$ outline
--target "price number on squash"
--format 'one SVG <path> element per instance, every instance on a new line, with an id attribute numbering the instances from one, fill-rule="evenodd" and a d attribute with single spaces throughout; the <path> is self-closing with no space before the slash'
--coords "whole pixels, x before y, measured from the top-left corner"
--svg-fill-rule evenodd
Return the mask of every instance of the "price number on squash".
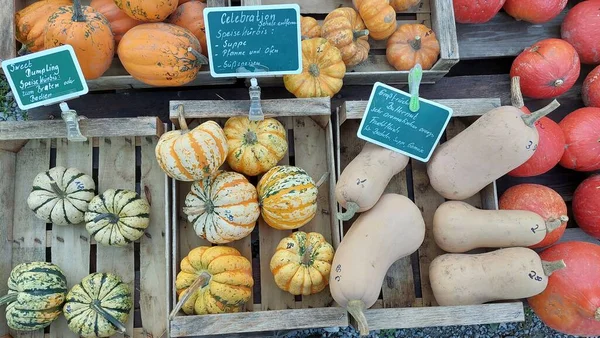
<path id="1" fill-rule="evenodd" d="M 538 282 L 543 280 L 544 279 L 540 276 L 538 276 L 536 272 L 532 270 L 528 275 L 530 279 L 537 281 L 538 281 Z"/>
<path id="2" fill-rule="evenodd" d="M 335 269 L 335 270 L 337 273 L 341 273 L 342 269 L 342 268 L 341 264 L 338 264 Z M 342 281 L 341 280 L 341 275 L 337 275 L 333 278 L 338 282 Z"/>
<path id="3" fill-rule="evenodd" d="M 530 142 L 526 145 L 526 149 L 535 151 L 537 148 L 537 144 L 535 144 L 534 146 L 533 141 L 528 141 Z"/>
<path id="4" fill-rule="evenodd" d="M 532 233 L 536 234 L 535 233 L 537 232 L 535 231 L 539 229 L 539 224 L 536 224 L 534 228 L 533 226 L 531 229 Z"/>

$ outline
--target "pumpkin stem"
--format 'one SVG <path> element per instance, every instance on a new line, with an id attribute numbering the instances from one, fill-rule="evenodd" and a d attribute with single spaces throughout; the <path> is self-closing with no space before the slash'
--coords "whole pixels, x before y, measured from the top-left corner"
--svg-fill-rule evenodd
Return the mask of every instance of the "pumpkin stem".
<path id="1" fill-rule="evenodd" d="M 356 40 L 361 37 L 370 35 L 369 34 L 369 30 L 367 29 L 363 29 L 365 30 L 354 31 L 353 34 L 353 39 Z"/>
<path id="2" fill-rule="evenodd" d="M 549 276 L 554 272 L 561 269 L 566 268 L 566 265 L 563 260 L 559 260 L 557 261 L 548 262 L 546 261 L 542 261 L 542 265 L 545 276 Z"/>
<path id="3" fill-rule="evenodd" d="M 17 51 L 18 56 L 23 56 L 29 54 L 30 52 L 27 44 L 22 44 L 22 45 L 18 52 Z"/>
<path id="4" fill-rule="evenodd" d="M 18 296 L 18 293 L 16 292 L 12 293 L 10 293 L 1 297 L 0 298 L 0 306 L 6 304 L 11 303 L 17 300 Z"/>
<path id="5" fill-rule="evenodd" d="M 364 314 L 365 306 L 364 302 L 361 300 L 350 300 L 347 305 L 346 309 L 355 320 L 356 320 L 358 327 L 361 336 L 367 336 L 369 333 L 368 324 L 366 318 Z"/>
<path id="6" fill-rule="evenodd" d="M 196 58 L 196 62 L 199 64 L 204 65 L 208 64 L 208 58 L 202 54 L 190 47 L 188 47 L 188 51 L 192 53 Z"/>
<path id="7" fill-rule="evenodd" d="M 171 321 L 183 306 L 194 293 L 200 288 L 206 287 L 210 281 L 211 276 L 207 271 L 203 271 L 198 277 L 190 286 L 186 291 L 181 294 L 181 297 L 178 302 L 169 316 L 169 321 Z"/>
<path id="8" fill-rule="evenodd" d="M 519 109 L 520 109 L 524 107 L 524 101 L 521 90 L 520 85 L 520 78 L 519 76 L 515 76 L 511 78 L 511 105 Z"/>
<path id="9" fill-rule="evenodd" d="M 126 328 L 123 323 L 120 322 L 113 316 L 100 306 L 100 301 L 98 300 L 94 300 L 91 304 L 91 308 L 97 312 L 101 315 L 108 321 L 117 328 L 120 333 L 124 333 L 126 332 Z"/>
<path id="10" fill-rule="evenodd" d="M 104 214 L 100 214 L 93 219 L 93 222 L 97 222 L 104 219 L 108 219 L 111 224 L 117 224 L 120 218 L 116 214 L 110 213 L 102 213 Z"/>
<path id="11" fill-rule="evenodd" d="M 307 265 L 307 266 L 310 264 L 311 260 L 312 253 L 313 249 L 312 245 L 307 246 L 309 247 L 305 247 L 305 248 L 302 260 L 302 264 Z"/>
<path id="12" fill-rule="evenodd" d="M 320 75 L 320 71 L 318 65 L 314 64 L 310 64 L 309 67 L 308 72 L 309 72 L 311 76 L 315 77 L 319 77 Z"/>
<path id="13" fill-rule="evenodd" d="M 185 119 L 184 114 L 184 106 L 181 104 L 177 106 L 178 120 L 180 125 L 180 129 L 183 131 L 188 131 L 188 126 Z"/>
<path id="14" fill-rule="evenodd" d="M 413 50 L 420 50 L 422 45 L 421 38 L 422 37 L 418 36 L 419 35 L 415 36 L 414 40 L 409 41 L 409 43 Z"/>
<path id="15" fill-rule="evenodd" d="M 246 144 L 253 145 L 257 143 L 258 141 L 256 133 L 254 131 L 248 130 L 244 135 L 244 140 Z"/>
<path id="16" fill-rule="evenodd" d="M 317 189 L 318 188 L 327 180 L 329 176 L 329 172 L 325 172 L 327 173 L 324 173 L 316 184 Z"/>
<path id="17" fill-rule="evenodd" d="M 548 233 L 553 231 L 560 227 L 563 223 L 568 221 L 568 217 L 563 215 L 557 219 L 553 218 L 549 218 L 549 219 L 545 221 L 546 229 Z"/>
<path id="18" fill-rule="evenodd" d="M 563 85 L 564 84 L 564 80 L 560 79 L 557 79 L 554 83 L 553 85 L 556 87 L 559 87 Z"/>
<path id="19" fill-rule="evenodd" d="M 337 217 L 339 220 L 346 221 L 350 220 L 360 208 L 358 204 L 354 202 L 347 202 L 346 205 L 346 211 L 342 213 L 337 213 Z"/>
<path id="20" fill-rule="evenodd" d="M 557 100 L 553 100 L 551 103 L 544 107 L 528 115 L 525 115 L 521 116 L 521 117 L 526 125 L 533 128 L 534 124 L 540 119 L 555 110 L 560 106 L 559 102 Z"/>
<path id="21" fill-rule="evenodd" d="M 86 17 L 84 14 L 82 6 L 80 0 L 74 0 L 73 3 L 73 12 L 72 21 L 77 22 L 86 22 Z"/>
<path id="22" fill-rule="evenodd" d="M 60 188 L 56 182 L 54 182 L 50 184 L 50 186 L 54 192 L 57 196 L 64 199 L 66 196 L 65 192 L 62 190 Z"/>
<path id="23" fill-rule="evenodd" d="M 600 321 L 600 308 L 598 308 L 595 313 L 595 319 L 598 321 Z"/>

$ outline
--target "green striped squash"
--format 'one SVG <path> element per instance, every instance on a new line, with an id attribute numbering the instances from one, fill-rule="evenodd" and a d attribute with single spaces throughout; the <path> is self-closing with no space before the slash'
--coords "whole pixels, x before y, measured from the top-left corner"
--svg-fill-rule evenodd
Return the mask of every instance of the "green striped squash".
<path id="1" fill-rule="evenodd" d="M 47 326 L 60 315 L 67 291 L 67 282 L 63 272 L 59 267 L 51 263 L 43 262 L 33 262 L 18 264 L 11 272 L 8 282 L 9 293 L 0 299 L 0 305 L 8 303 L 6 310 L 7 325 L 14 330 L 29 331 L 41 329 Z"/>
<path id="2" fill-rule="evenodd" d="M 93 236 L 97 242 L 107 246 L 125 246 L 141 237 L 148 226 L 150 221 L 149 217 L 150 207 L 146 199 L 141 198 L 136 192 L 128 190 L 118 189 L 108 189 L 102 194 L 94 197 L 88 206 L 88 210 L 85 214 L 86 230 Z"/>
<path id="3" fill-rule="evenodd" d="M 87 276 L 69 291 L 63 310 L 69 329 L 82 337 L 108 337 L 118 332 L 125 333 L 125 328 L 123 323 L 127 322 L 133 301 L 131 291 L 128 285 L 123 282 L 119 276 L 108 273 L 94 273 Z"/>
<path id="4" fill-rule="evenodd" d="M 83 222 L 85 213 L 88 207 L 90 200 L 94 197 L 95 187 L 94 181 L 92 177 L 75 168 L 68 168 L 57 166 L 37 175 L 34 180 L 32 190 L 27 199 L 28 206 L 33 210 L 38 218 L 43 220 L 48 223 L 59 225 L 79 224 Z"/>

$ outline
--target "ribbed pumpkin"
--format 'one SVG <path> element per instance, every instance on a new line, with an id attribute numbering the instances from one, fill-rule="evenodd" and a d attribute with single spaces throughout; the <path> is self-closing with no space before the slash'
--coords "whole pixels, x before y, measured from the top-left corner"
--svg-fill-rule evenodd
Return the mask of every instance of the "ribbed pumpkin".
<path id="1" fill-rule="evenodd" d="M 60 315 L 67 291 L 67 282 L 63 272 L 58 266 L 47 262 L 33 262 L 19 264 L 12 269 L 8 281 L 8 294 L 0 298 L 0 305 L 7 304 L 6 311 L 6 318 L 8 326 L 14 330 L 27 331 L 37 330 L 46 327 Z"/>
<path id="2" fill-rule="evenodd" d="M 309 295 L 317 293 L 323 290 L 328 285 L 331 265 L 334 255 L 334 249 L 326 240 L 323 235 L 315 232 L 306 233 L 301 231 L 296 231 L 289 236 L 281 240 L 270 262 L 270 269 L 274 276 L 276 285 L 283 290 L 295 295 Z"/>
<path id="3" fill-rule="evenodd" d="M 314 38 L 302 40 L 302 74 L 283 75 L 284 84 L 287 90 L 299 98 L 322 97 L 331 97 L 337 93 L 342 87 L 346 68 L 339 50 L 324 38 Z"/>
<path id="4" fill-rule="evenodd" d="M 160 22 L 166 19 L 169 15 L 175 11 L 178 5 L 178 0 L 114 0 L 117 6 L 132 18 L 145 22 Z"/>
<path id="5" fill-rule="evenodd" d="M 72 4 L 72 0 L 41 0 L 35 2 L 19 11 L 15 15 L 15 39 L 23 44 L 22 48 L 19 52 L 20 55 L 30 52 L 36 52 L 44 49 L 44 35 L 47 21 L 51 14 L 58 10 L 59 7 Z"/>
<path id="6" fill-rule="evenodd" d="M 115 42 L 108 19 L 90 6 L 82 6 L 79 0 L 74 0 L 73 6 L 62 6 L 48 18 L 45 35 L 44 45 L 46 49 L 68 44 L 72 46 L 82 70 L 84 76 L 86 80 L 96 79 L 103 75 L 110 66 L 113 60 L 115 51 Z"/>
<path id="7" fill-rule="evenodd" d="M 119 276 L 109 273 L 91 273 L 69 291 L 63 311 L 70 330 L 82 337 L 109 337 L 118 332 L 125 333 L 125 328 L 123 323 L 127 322 L 133 302 L 132 292 L 129 286 L 123 282 Z"/>
<path id="8" fill-rule="evenodd" d="M 160 138 L 155 149 L 155 155 L 160 166 L 168 176 L 181 181 L 196 181 L 213 174 L 225 161 L 227 156 L 228 150 L 227 140 L 222 128 L 215 121 L 207 121 L 190 131 L 187 126 L 184 119 L 179 118 L 181 130 L 171 131 L 163 134 Z"/>
<path id="9" fill-rule="evenodd" d="M 106 17 L 110 24 L 111 30 L 114 36 L 115 42 L 115 48 L 117 48 L 122 36 L 130 29 L 142 23 L 143 22 L 132 18 L 126 14 L 115 4 L 114 0 L 92 0 L 89 5 Z"/>
<path id="10" fill-rule="evenodd" d="M 180 301 L 188 289 L 196 288 L 181 309 L 187 314 L 207 314 L 239 312 L 244 304 L 251 298 L 254 283 L 252 275 L 252 266 L 249 260 L 242 256 L 239 251 L 234 248 L 225 246 L 200 246 L 190 251 L 188 255 L 181 262 L 180 266 L 181 270 L 178 274 L 175 283 L 176 288 Z"/>
<path id="11" fill-rule="evenodd" d="M 361 17 L 369 31 L 369 36 L 375 40 L 384 40 L 394 33 L 397 26 L 396 17 L 396 13 L 393 7 L 390 5 L 389 0 L 353 0 L 353 4 L 358 11 Z"/>
<path id="12" fill-rule="evenodd" d="M 224 132 L 226 136 L 229 150 L 227 158 L 228 165 L 234 170 L 249 176 L 255 176 L 264 173 L 276 165 L 285 155 L 288 149 L 287 138 L 287 134 L 284 126 L 278 120 L 271 118 L 266 118 L 261 121 L 250 121 L 248 117 L 233 117 L 227 120 L 224 127 Z"/>
<path id="13" fill-rule="evenodd" d="M 84 219 L 84 213 L 87 211 L 89 203 L 95 195 L 95 184 L 92 177 L 75 168 L 68 168 L 57 166 L 37 175 L 34 180 L 32 190 L 28 197 L 27 202 L 29 207 L 36 215 L 40 219 L 48 223 L 59 225 L 80 224 Z"/>
<path id="14" fill-rule="evenodd" d="M 206 7 L 206 4 L 197 0 L 192 0 L 178 6 L 174 13 L 173 13 L 164 21 L 187 29 L 198 39 L 201 46 L 201 50 L 198 50 L 207 57 L 208 53 L 205 30 L 205 26 L 203 12 Z"/>
<path id="15" fill-rule="evenodd" d="M 431 69 L 437 60 L 440 52 L 440 45 L 433 30 L 422 24 L 403 24 L 398 29 L 387 41 L 386 57 L 389 63 L 396 69 L 402 71 L 407 71 L 413 68 L 417 63 L 421 64 L 422 69 Z"/>
<path id="16" fill-rule="evenodd" d="M 346 66 L 353 66 L 359 64 L 367 59 L 370 47 L 368 41 L 368 36 L 369 32 L 366 28 L 358 13 L 353 9 L 349 7 L 342 7 L 334 10 L 327 15 L 323 23 L 322 30 L 322 37 L 327 39 L 331 43 L 340 50 L 344 62 Z"/>
<path id="17" fill-rule="evenodd" d="M 164 23 L 145 23 L 137 26 L 129 30 L 122 38 L 118 48 L 118 54 L 123 66 L 132 77 L 146 84 L 157 86 L 181 86 L 194 80 L 202 65 L 208 63 L 208 59 L 200 53 L 201 49 L 200 42 L 189 30 L 175 25 Z"/>
<path id="18" fill-rule="evenodd" d="M 149 224 L 149 219 L 150 207 L 147 201 L 139 196 L 136 192 L 128 190 L 118 189 L 108 189 L 103 193 L 93 198 L 88 207 L 88 211 L 85 213 L 86 229 L 95 239 L 99 244 L 110 246 L 124 246 L 140 238 Z"/>
<path id="19" fill-rule="evenodd" d="M 193 183 L 191 190 L 186 197 L 183 211 L 188 217 L 189 222 L 193 224 L 196 234 L 214 244 L 223 244 L 244 238 L 251 233 L 260 214 L 256 188 L 241 174 L 234 172 L 218 171 L 215 174 Z"/>
<path id="20" fill-rule="evenodd" d="M 318 189 L 313 180 L 304 170 L 298 167 L 285 165 L 281 166 L 277 166 L 268 171 L 260 180 L 257 186 L 262 217 L 267 224 L 275 229 L 286 230 L 296 229 L 306 224 L 315 216 L 317 209 L 317 199 Z"/>
<path id="21" fill-rule="evenodd" d="M 390 0 L 390 4 L 394 9 L 397 12 L 402 12 L 407 10 L 417 5 L 422 1 L 420 0 Z"/>
<path id="22" fill-rule="evenodd" d="M 307 16 L 301 16 L 301 35 L 303 39 L 308 39 L 317 37 L 321 37 L 321 27 L 317 21 L 317 20 L 311 17 Z"/>

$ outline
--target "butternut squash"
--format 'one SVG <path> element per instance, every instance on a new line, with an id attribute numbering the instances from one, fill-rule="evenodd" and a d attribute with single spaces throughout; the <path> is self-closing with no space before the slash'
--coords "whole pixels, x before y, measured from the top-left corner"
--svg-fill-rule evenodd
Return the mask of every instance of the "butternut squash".
<path id="1" fill-rule="evenodd" d="M 446 254 L 436 257 L 431 263 L 429 269 L 430 282 L 434 296 L 438 304 L 442 306 L 469 305 L 481 304 L 492 301 L 518 299 L 530 297 L 543 292 L 548 283 L 548 278 L 554 271 L 567 267 L 562 260 L 551 262 L 542 261 L 539 255 L 531 249 L 520 247 L 502 249 L 480 254 Z"/>
<path id="2" fill-rule="evenodd" d="M 447 252 L 460 253 L 477 248 L 528 247 L 539 243 L 544 240 L 546 234 L 560 227 L 562 222 L 559 218 L 552 221 L 545 221 L 541 216 L 534 212 L 525 210 L 482 210 L 460 201 L 447 201 L 439 206 L 434 215 L 433 224 L 433 232 L 434 240 L 441 249 Z"/>
<path id="3" fill-rule="evenodd" d="M 402 195 L 389 193 L 382 196 L 372 209 L 361 214 L 353 224 L 342 240 L 334 256 L 329 280 L 331 296 L 340 306 L 344 307 L 357 321 L 361 335 L 366 335 L 370 332 L 363 311 L 372 306 L 378 298 L 385 275 L 390 266 L 399 259 L 415 252 L 423 242 L 425 234 L 425 224 L 419 208 L 409 199 Z"/>
<path id="4" fill-rule="evenodd" d="M 346 221 L 352 218 L 356 212 L 363 212 L 372 208 L 378 201 L 392 177 L 401 172 L 408 165 L 409 158 L 402 154 L 379 146 L 372 143 L 367 142 L 363 147 L 361 151 L 346 167 L 341 174 L 337 182 L 335 192 L 337 201 L 343 208 L 348 209 L 343 213 L 338 213 L 338 219 Z"/>
<path id="5" fill-rule="evenodd" d="M 437 148 L 427 164 L 427 169 L 431 186 L 441 195 L 447 199 L 458 200 L 463 200 L 472 196 L 489 184 L 521 165 L 533 156 L 539 140 L 539 135 L 534 123 L 558 107 L 559 103 L 555 100 L 547 106 L 529 115 L 514 106 L 504 106 L 493 109 L 485 114 L 463 131 Z"/>

